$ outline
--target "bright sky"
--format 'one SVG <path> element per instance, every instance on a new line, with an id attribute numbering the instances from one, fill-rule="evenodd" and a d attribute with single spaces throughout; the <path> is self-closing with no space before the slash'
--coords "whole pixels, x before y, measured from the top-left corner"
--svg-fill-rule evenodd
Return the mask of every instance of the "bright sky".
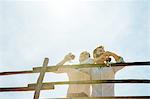
<path id="1" fill-rule="evenodd" d="M 136 61 L 146 61 L 150 60 L 150 12 L 150 0 L 0 0 L 0 72 L 4 71 L 21 70 L 26 70 L 31 69 L 34 67 L 42 65 L 43 59 L 48 56 L 50 60 L 49 65 L 54 65 L 60 61 L 64 56 L 66 54 L 70 52 L 74 53 L 77 59 L 70 64 L 78 63 L 78 57 L 81 51 L 87 50 L 92 53 L 92 50 L 99 45 L 104 45 L 107 50 L 115 52 L 119 55 L 124 57 L 125 61 L 129 62 Z M 147 84 L 115 84 L 115 95 L 119 96 L 124 95 L 145 95 L 150 96 L 150 86 Z M 38 76 L 39 75 L 35 74 L 30 75 L 0 76 L 0 87 L 27 86 L 28 83 L 32 83 L 36 82 Z M 116 79 L 150 79 L 150 67 L 125 67 L 116 74 Z M 66 95 L 68 86 L 56 86 L 56 89 L 52 91 L 42 91 L 40 98 L 63 97 Z M 33 92 L 11 92 L 7 93 L 0 93 L 1 99 L 12 99 L 12 97 L 15 99 L 33 99 Z M 47 73 L 44 81 L 63 81 L 68 79 L 66 74 L 61 74 Z"/>

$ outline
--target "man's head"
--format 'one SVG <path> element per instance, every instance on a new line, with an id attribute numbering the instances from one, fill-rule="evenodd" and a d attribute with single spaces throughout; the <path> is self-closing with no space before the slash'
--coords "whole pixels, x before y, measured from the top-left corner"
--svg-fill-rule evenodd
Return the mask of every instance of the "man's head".
<path id="1" fill-rule="evenodd" d="M 93 52 L 93 56 L 94 58 L 98 57 L 104 53 L 105 51 L 103 46 L 101 46 L 97 47 L 96 50 L 95 48 Z"/>
<path id="2" fill-rule="evenodd" d="M 86 51 L 84 51 L 80 53 L 79 61 L 82 62 L 89 58 L 90 58 L 90 53 Z"/>

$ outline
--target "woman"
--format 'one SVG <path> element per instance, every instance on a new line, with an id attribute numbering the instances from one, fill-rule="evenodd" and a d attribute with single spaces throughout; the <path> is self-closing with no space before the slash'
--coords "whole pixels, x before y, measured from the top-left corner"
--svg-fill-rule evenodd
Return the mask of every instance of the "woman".
<path id="1" fill-rule="evenodd" d="M 60 69 L 59 67 L 56 73 L 67 73 L 69 80 L 70 81 L 77 81 L 90 80 L 90 75 L 85 72 L 86 70 L 88 73 L 89 69 L 87 68 L 81 68 L 77 69 L 69 68 L 63 68 L 63 66 L 60 66 Z M 89 97 L 91 92 L 90 91 L 90 84 L 73 84 L 69 85 L 69 86 L 67 94 L 67 97 L 71 98 L 72 97 Z M 80 56 L 79 60 L 80 64 L 92 64 L 93 62 L 92 58 L 91 60 L 90 58 L 90 54 L 87 52 L 85 51 L 81 53 Z M 65 56 L 63 60 L 56 65 L 63 65 L 67 62 L 74 59 L 76 57 L 73 54 L 69 53 L 69 54 Z"/>

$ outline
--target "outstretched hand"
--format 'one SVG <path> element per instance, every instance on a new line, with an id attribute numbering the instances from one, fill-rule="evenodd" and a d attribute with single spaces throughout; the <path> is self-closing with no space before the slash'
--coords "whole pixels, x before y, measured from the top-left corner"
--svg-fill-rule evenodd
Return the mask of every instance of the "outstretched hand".
<path id="1" fill-rule="evenodd" d="M 76 56 L 71 53 L 70 53 L 68 54 L 64 57 L 65 62 L 66 61 L 70 61 L 74 59 L 75 57 Z"/>

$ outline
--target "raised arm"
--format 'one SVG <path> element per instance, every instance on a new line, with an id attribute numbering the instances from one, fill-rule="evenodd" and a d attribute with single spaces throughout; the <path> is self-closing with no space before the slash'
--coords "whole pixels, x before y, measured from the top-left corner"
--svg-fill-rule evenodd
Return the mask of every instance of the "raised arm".
<path id="1" fill-rule="evenodd" d="M 63 65 L 68 61 L 64 59 L 60 61 L 57 65 L 57 66 L 62 65 Z"/>
<path id="2" fill-rule="evenodd" d="M 59 73 L 68 72 L 70 71 L 69 68 L 61 68 L 65 63 L 74 59 L 76 57 L 71 53 L 70 53 L 66 55 L 63 60 L 62 60 L 56 65 L 59 66 L 60 66 L 55 73 Z"/>
<path id="3" fill-rule="evenodd" d="M 109 54 L 109 56 L 115 57 L 114 58 L 116 62 L 117 63 L 124 63 L 124 59 L 120 56 L 119 56 L 116 54 L 112 52 L 105 52 Z M 115 73 L 124 68 L 126 66 L 116 66 L 118 67 L 113 67 L 113 69 Z"/>
<path id="4" fill-rule="evenodd" d="M 122 57 L 117 55 L 118 54 L 116 54 L 112 52 L 106 51 L 105 53 L 109 56 L 111 56 L 116 60 L 114 61 L 119 62 Z"/>
<path id="5" fill-rule="evenodd" d="M 67 62 L 72 60 L 76 57 L 71 53 L 70 53 L 66 55 L 63 60 L 58 63 L 57 65 L 63 65 Z"/>

